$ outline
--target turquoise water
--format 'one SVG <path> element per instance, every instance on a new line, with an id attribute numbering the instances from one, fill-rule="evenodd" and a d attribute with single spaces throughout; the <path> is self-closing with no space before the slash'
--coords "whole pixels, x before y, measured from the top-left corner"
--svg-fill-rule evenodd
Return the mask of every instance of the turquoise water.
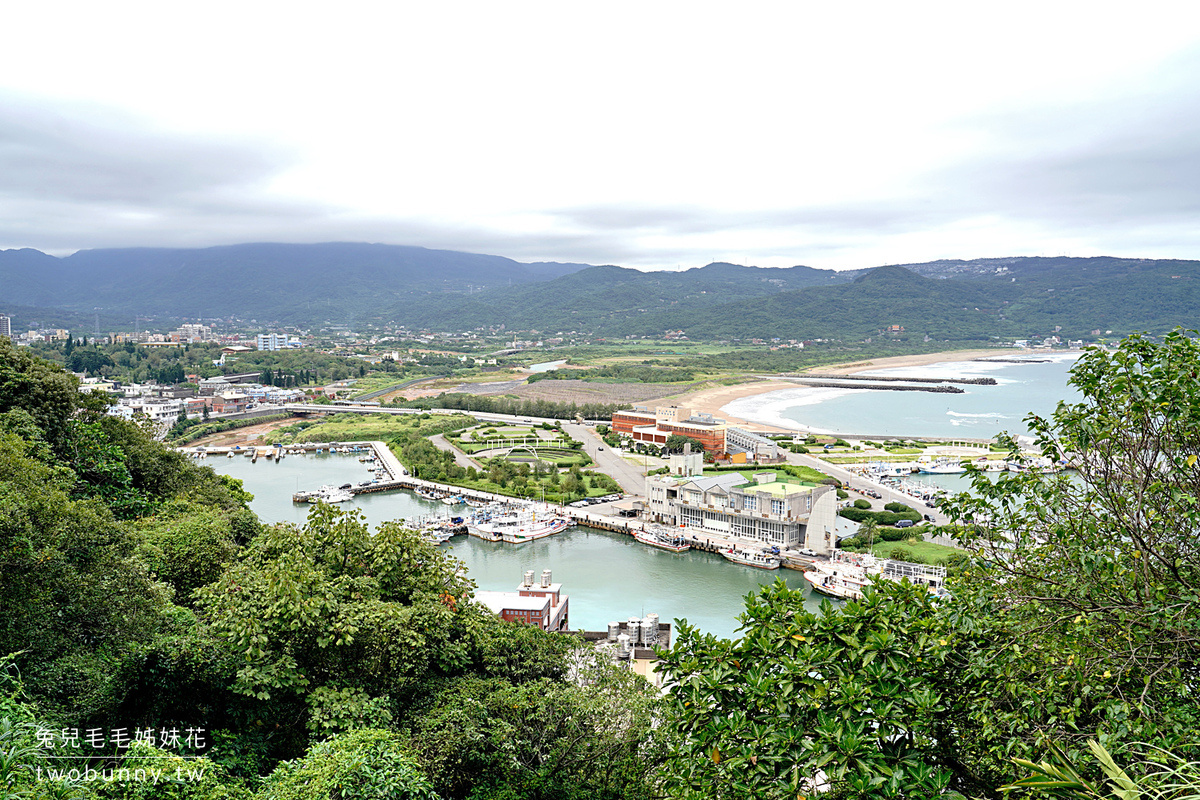
<path id="1" fill-rule="evenodd" d="M 674 554 L 641 545 L 628 536 L 580 527 L 562 534 L 517 546 L 461 536 L 444 546 L 464 563 L 479 589 L 512 591 L 526 570 L 550 569 L 570 599 L 569 621 L 573 629 L 604 630 L 608 622 L 655 612 L 666 622 L 682 617 L 705 632 L 731 637 L 738 624 L 735 618 L 743 609 L 745 595 L 782 577 L 793 588 L 807 588 L 800 572 L 783 569 L 771 572 L 730 564 L 718 555 L 698 552 Z M 293 491 L 329 484 L 357 483 L 367 478 L 367 468 L 353 456 L 324 454 L 286 457 L 278 464 L 261 459 L 256 465 L 244 457 L 206 459 L 200 463 L 242 480 L 246 489 L 256 496 L 250 505 L 263 521 L 303 523 L 310 506 L 290 502 Z M 402 491 L 359 496 L 341 507 L 360 510 L 372 527 L 388 520 L 443 513 L 448 507 Z M 820 601 L 810 596 L 805 604 L 816 610 Z"/>
<path id="2" fill-rule="evenodd" d="M 1015 363 L 967 361 L 859 373 L 910 377 L 959 378 L 993 377 L 997 386 L 962 385 L 963 394 L 812 387 L 799 387 L 737 400 L 721 408 L 727 414 L 778 427 L 842 434 L 939 437 L 990 438 L 1003 431 L 1016 435 L 1029 433 L 1023 420 L 1029 412 L 1048 416 L 1060 401 L 1078 401 L 1080 394 L 1067 385 L 1068 373 L 1078 354 L 1057 354 L 1030 358 L 1051 358 L 1050 363 Z"/>

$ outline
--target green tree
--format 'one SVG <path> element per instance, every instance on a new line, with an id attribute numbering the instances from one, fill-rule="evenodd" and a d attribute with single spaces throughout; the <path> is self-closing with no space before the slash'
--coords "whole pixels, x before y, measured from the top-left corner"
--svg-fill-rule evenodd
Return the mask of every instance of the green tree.
<path id="1" fill-rule="evenodd" d="M 364 729 L 341 735 L 315 745 L 301 759 L 281 764 L 267 779 L 261 800 L 437 800 L 427 777 L 403 746 L 398 735 L 390 731 L 374 729 Z"/>

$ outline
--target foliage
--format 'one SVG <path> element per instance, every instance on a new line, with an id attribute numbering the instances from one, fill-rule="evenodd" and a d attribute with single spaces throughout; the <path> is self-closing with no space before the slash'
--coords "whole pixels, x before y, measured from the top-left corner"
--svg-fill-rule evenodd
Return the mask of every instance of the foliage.
<path id="1" fill-rule="evenodd" d="M 315 745 L 299 761 L 282 763 L 267 779 L 261 800 L 436 800 L 436 796 L 425 776 L 394 732 L 367 728 L 340 735 Z"/>
<path id="2" fill-rule="evenodd" d="M 1200 517 L 1200 342 L 1176 331 L 1158 343 L 1139 335 L 1125 340 L 1116 352 L 1088 351 L 1073 367 L 1071 381 L 1084 395 L 1081 403 L 1061 404 L 1050 419 L 1028 418 L 1043 455 L 1069 458 L 1078 467 L 1078 480 L 1037 470 L 1002 476 L 995 484 L 977 475 L 971 496 L 958 496 L 945 506 L 955 519 L 976 521 L 963 526 L 959 537 L 987 557 L 988 570 L 975 572 L 969 591 L 989 591 L 1001 598 L 1028 645 L 1048 654 L 1040 670 L 1055 681 L 1075 686 L 1083 699 L 1073 709 L 1047 724 L 1047 732 L 1070 752 L 1090 736 L 1109 749 L 1117 742 L 1142 741 L 1171 749 L 1200 724 L 1192 689 L 1200 678 L 1200 614 L 1196 613 L 1200 583 L 1200 544 L 1195 535 Z"/>
<path id="3" fill-rule="evenodd" d="M 924 586 L 887 582 L 868 590 L 866 599 L 813 613 L 804 607 L 804 594 L 778 582 L 748 597 L 739 640 L 720 640 L 681 623 L 676 644 L 659 665 L 669 683 L 671 703 L 665 725 L 683 744 L 669 762 L 666 779 L 670 790 L 688 797 L 790 798 L 815 792 L 823 779 L 838 796 L 933 797 L 951 790 L 990 794 L 996 774 L 981 769 L 972 734 L 995 735 L 980 701 L 987 684 L 976 670 L 989 640 L 983 630 L 959 624 L 953 616 L 938 609 Z"/>
<path id="4" fill-rule="evenodd" d="M 515 399 L 458 393 L 441 393 L 437 397 L 403 401 L 401 406 L 422 409 L 445 408 L 462 410 L 468 412 L 496 413 L 527 417 L 562 419 L 572 420 L 578 416 L 587 419 L 609 419 L 615 411 L 628 408 L 628 404 L 574 403 L 557 403 L 545 400 Z"/>

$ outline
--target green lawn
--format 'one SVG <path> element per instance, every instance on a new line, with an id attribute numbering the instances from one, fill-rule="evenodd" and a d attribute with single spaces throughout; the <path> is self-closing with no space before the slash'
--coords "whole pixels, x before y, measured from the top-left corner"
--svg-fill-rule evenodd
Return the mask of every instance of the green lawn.
<path id="1" fill-rule="evenodd" d="M 876 556 L 885 558 L 890 557 L 892 552 L 898 548 L 903 549 L 908 555 L 901 560 L 913 561 L 918 560 L 922 563 L 934 564 L 941 563 L 956 554 L 966 554 L 963 550 L 927 542 L 918 542 L 899 541 L 895 542 L 883 542 L 875 544 L 872 551 Z M 917 559 L 910 558 L 915 555 Z"/>

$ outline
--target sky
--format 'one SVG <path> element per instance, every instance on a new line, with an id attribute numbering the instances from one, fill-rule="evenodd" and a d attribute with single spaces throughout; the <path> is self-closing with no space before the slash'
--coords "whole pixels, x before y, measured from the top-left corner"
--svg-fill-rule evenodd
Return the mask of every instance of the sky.
<path id="1" fill-rule="evenodd" d="M 1200 5 L 1179 1 L 1113 5 L 1080 2 L 636 3 L 493 2 L 274 3 L 50 2 L 8 5 L 0 57 L 0 249 L 30 247 L 59 255 L 97 247 L 197 247 L 246 242 L 368 241 L 503 255 L 522 261 L 560 261 L 680 270 L 719 261 L 758 266 L 846 269 L 941 259 L 1036 255 L 1199 258 L 1200 245 Z"/>

